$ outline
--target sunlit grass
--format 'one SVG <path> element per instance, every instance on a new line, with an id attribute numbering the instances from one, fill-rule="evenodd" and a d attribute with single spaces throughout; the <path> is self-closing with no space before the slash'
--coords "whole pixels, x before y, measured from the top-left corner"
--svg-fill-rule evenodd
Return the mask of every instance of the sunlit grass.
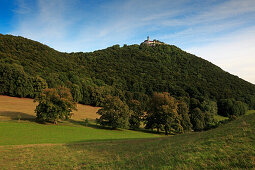
<path id="1" fill-rule="evenodd" d="M 236 120 L 220 126 L 218 128 L 203 132 L 191 133 L 161 138 L 154 138 L 127 140 L 92 142 L 88 142 L 77 144 L 62 144 L 54 145 L 50 144 L 40 145 L 6 146 L 0 147 L 0 167 L 7 169 L 15 169 L 18 167 L 24 169 L 251 169 L 255 167 L 255 114 L 250 114 L 239 118 Z"/>
<path id="2" fill-rule="evenodd" d="M 228 117 L 226 117 L 219 115 L 214 115 L 214 118 L 217 122 L 222 121 L 228 119 Z"/>
<path id="3" fill-rule="evenodd" d="M 128 130 L 113 130 L 105 129 L 100 126 L 94 124 L 90 124 L 88 128 L 79 122 L 74 121 L 70 123 L 64 123 L 57 125 L 47 124 L 49 125 L 34 123 L 36 122 L 16 122 L 12 121 L 10 122 L 0 122 L 0 145 L 16 145 L 31 144 L 54 143 L 70 143 L 91 141 L 112 140 L 127 139 L 144 138 L 159 137 L 159 135 L 154 134 Z"/>

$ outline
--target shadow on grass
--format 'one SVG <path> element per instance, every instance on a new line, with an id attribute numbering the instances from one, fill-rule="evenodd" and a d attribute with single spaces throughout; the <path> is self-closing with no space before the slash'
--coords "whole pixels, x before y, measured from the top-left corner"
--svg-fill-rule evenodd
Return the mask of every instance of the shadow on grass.
<path id="1" fill-rule="evenodd" d="M 110 130 L 121 131 L 121 129 L 112 129 L 111 127 L 107 126 L 103 126 L 99 125 L 94 122 L 95 123 L 90 123 L 86 124 L 85 121 L 78 121 L 70 119 L 69 122 L 75 125 L 77 125 L 89 127 L 97 129 L 103 129 Z M 153 131 L 148 129 L 140 128 L 138 129 L 127 129 L 130 130 L 140 132 L 152 134 L 164 135 L 164 132 L 160 131 L 158 134 L 155 130 Z"/>
<path id="2" fill-rule="evenodd" d="M 163 136 L 161 137 L 157 137 L 139 138 L 124 138 L 106 139 L 97 139 L 85 140 L 70 142 L 65 144 L 65 146 L 71 147 L 84 146 L 93 145 L 94 147 L 97 143 L 99 145 L 101 144 L 105 144 L 110 143 L 108 144 L 115 143 L 115 144 L 122 143 L 141 143 L 153 141 L 159 140 L 163 140 L 168 139 L 169 136 Z"/>
<path id="3" fill-rule="evenodd" d="M 140 128 L 138 129 L 129 129 L 131 130 L 145 133 L 156 134 L 161 135 L 165 135 L 165 133 L 161 131 L 158 133 L 157 131 L 153 130 L 154 131 L 147 129 Z"/>
<path id="4" fill-rule="evenodd" d="M 121 131 L 121 129 L 112 129 L 111 127 L 103 126 L 93 123 L 88 123 L 88 124 L 84 122 L 86 121 L 78 121 L 70 119 L 69 122 L 75 125 L 79 125 L 93 128 L 98 129 L 114 130 L 118 130 Z"/>
<path id="5" fill-rule="evenodd" d="M 20 112 L 4 111 L 0 111 L 0 116 L 2 116 L 8 118 L 12 120 L 27 120 L 32 122 L 36 122 L 35 118 L 37 117 L 34 116 L 26 113 Z"/>

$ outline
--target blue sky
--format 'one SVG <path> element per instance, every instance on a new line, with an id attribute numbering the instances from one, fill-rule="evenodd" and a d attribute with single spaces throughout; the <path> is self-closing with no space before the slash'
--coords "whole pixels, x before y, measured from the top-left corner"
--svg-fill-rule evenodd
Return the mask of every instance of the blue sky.
<path id="1" fill-rule="evenodd" d="M 57 50 L 64 52 L 93 51 L 117 44 L 138 44 L 145 40 L 148 34 L 153 39 L 157 39 L 166 43 L 175 45 L 189 52 L 197 55 L 212 62 L 227 71 L 255 84 L 255 0 L 151 0 L 1 0 L 0 13 L 0 33 L 7 34 L 19 35 L 44 43 Z"/>

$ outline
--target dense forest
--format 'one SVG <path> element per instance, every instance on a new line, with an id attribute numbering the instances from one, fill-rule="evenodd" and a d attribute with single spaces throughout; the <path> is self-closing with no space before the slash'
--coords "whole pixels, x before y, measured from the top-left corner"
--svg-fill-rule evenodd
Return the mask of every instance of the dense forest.
<path id="1" fill-rule="evenodd" d="M 115 45 L 105 49 L 92 52 L 65 53 L 59 52 L 49 47 L 38 42 L 21 37 L 0 34 L 0 94 L 22 97 L 29 97 L 34 98 L 42 89 L 63 86 L 69 88 L 76 102 L 97 106 L 103 106 L 107 95 L 119 97 L 123 102 L 128 103 L 133 100 L 139 101 L 145 109 L 154 92 L 167 92 L 172 96 L 179 100 L 184 101 L 190 108 L 195 107 L 203 110 L 203 106 L 207 103 L 211 105 L 222 103 L 221 101 L 228 99 L 234 102 L 239 101 L 247 104 L 251 108 L 255 109 L 255 85 L 252 84 L 226 72 L 215 65 L 203 59 L 188 53 L 173 45 L 165 45 L 148 46 L 143 44 L 139 45 L 125 45 L 122 47 Z"/>

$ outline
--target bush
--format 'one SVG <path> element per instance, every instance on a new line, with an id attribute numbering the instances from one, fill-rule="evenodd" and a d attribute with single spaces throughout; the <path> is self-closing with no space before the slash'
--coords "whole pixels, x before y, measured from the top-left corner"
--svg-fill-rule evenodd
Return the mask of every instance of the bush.
<path id="1" fill-rule="evenodd" d="M 236 101 L 233 99 L 223 99 L 218 102 L 218 114 L 226 117 L 229 117 L 233 115 L 237 117 L 245 114 L 248 109 L 247 105 L 244 103 L 240 101 Z"/>

